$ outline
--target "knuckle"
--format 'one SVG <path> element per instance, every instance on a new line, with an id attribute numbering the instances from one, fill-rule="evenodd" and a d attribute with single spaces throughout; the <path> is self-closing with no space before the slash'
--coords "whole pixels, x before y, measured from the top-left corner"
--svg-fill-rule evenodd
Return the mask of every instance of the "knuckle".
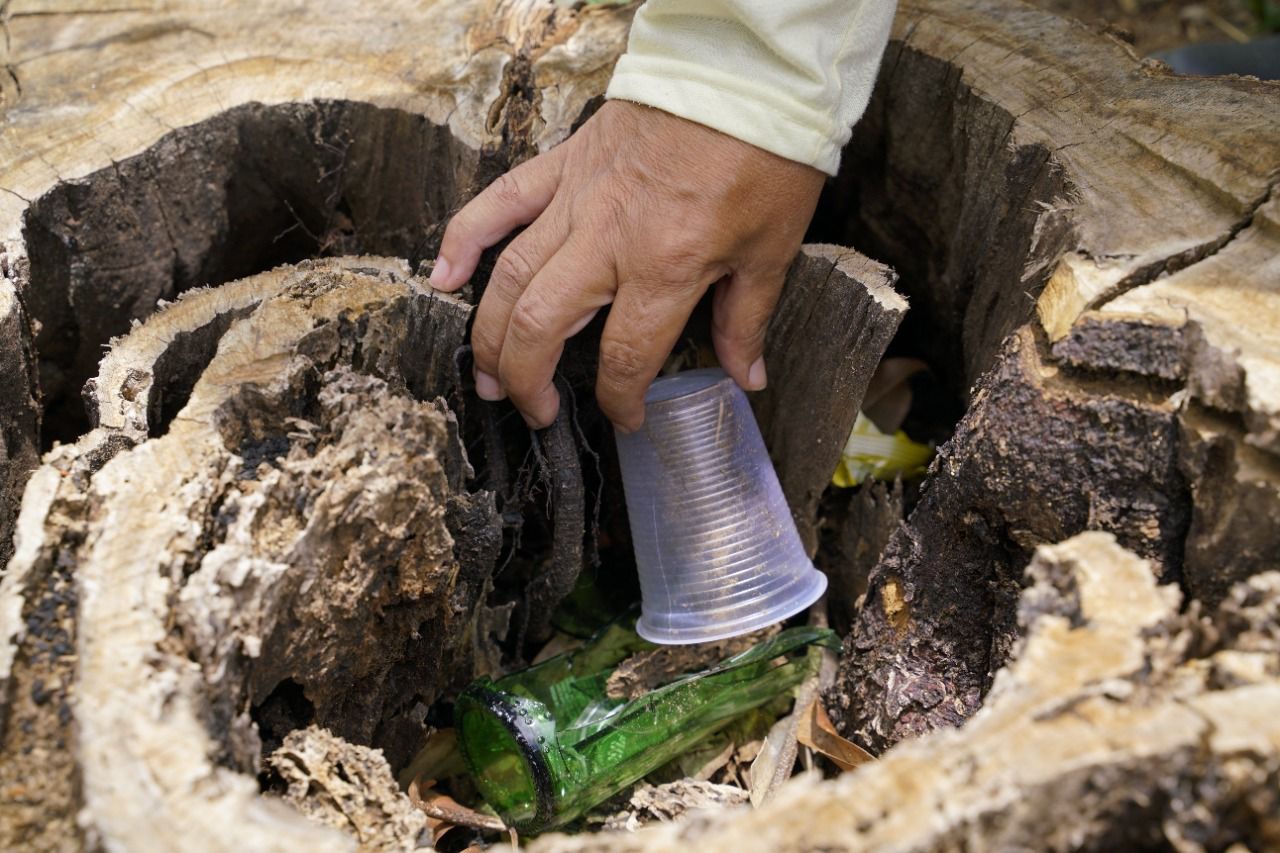
<path id="1" fill-rule="evenodd" d="M 520 203 L 523 196 L 519 180 L 510 171 L 499 176 L 489 188 L 495 203 L 501 206 L 508 206 Z"/>
<path id="2" fill-rule="evenodd" d="M 510 319 L 509 334 L 512 338 L 522 343 L 534 343 L 547 340 L 552 331 L 552 321 L 548 307 L 539 299 L 527 293 L 513 308 Z"/>
<path id="3" fill-rule="evenodd" d="M 600 348 L 600 366 L 599 373 L 600 379 L 608 388 L 615 389 L 626 388 L 644 380 L 648 371 L 648 361 L 644 352 L 628 342 L 614 339 L 607 339 L 602 341 Z"/>
<path id="4" fill-rule="evenodd" d="M 685 277 L 699 272 L 706 266 L 705 247 L 700 241 L 692 240 L 686 238 L 675 240 L 669 243 L 664 258 L 664 262 L 670 275 Z"/>
<path id="5" fill-rule="evenodd" d="M 441 238 L 442 247 L 467 241 L 472 228 L 471 221 L 470 205 L 464 207 L 452 216 L 446 225 Z"/>
<path id="6" fill-rule="evenodd" d="M 666 293 L 676 293 L 704 284 L 709 274 L 709 265 L 699 246 L 693 245 L 685 245 L 675 243 L 667 246 L 661 255 L 653 257 L 653 262 L 643 269 L 639 277 L 650 290 Z"/>
<path id="7" fill-rule="evenodd" d="M 472 330 L 472 338 L 473 356 L 476 364 L 492 375 L 497 366 L 501 349 L 501 339 L 489 323 L 482 323 L 478 320 Z"/>
<path id="8" fill-rule="evenodd" d="M 520 292 L 532 278 L 535 272 L 526 251 L 518 241 L 514 241 L 504 249 L 495 263 L 491 277 L 495 281 L 502 286 L 510 287 L 516 293 Z"/>
<path id="9" fill-rule="evenodd" d="M 773 314 L 773 304 L 760 301 L 754 301 L 750 304 L 739 306 L 732 316 L 723 316 L 724 312 L 713 312 L 712 325 L 713 331 L 724 340 L 734 342 L 755 343 L 765 336 Z"/>
<path id="10" fill-rule="evenodd" d="M 733 345 L 750 347 L 761 343 L 766 335 L 768 320 L 767 315 L 759 318 L 742 318 L 728 324 L 713 319 L 713 332 L 723 342 Z"/>

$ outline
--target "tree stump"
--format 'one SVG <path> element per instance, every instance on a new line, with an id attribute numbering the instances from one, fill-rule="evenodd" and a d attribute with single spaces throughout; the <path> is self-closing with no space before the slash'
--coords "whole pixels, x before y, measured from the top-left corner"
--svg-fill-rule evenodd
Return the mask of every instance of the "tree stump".
<path id="1" fill-rule="evenodd" d="M 1280 518 L 1280 477 L 1275 432 L 1280 406 L 1280 218 L 1280 86 L 1253 79 L 1180 79 L 1108 35 L 1012 2 L 908 0 L 902 4 L 875 96 L 845 155 L 842 175 L 818 215 L 823 237 L 849 243 L 894 264 L 914 308 L 905 328 L 967 402 L 968 410 L 931 470 L 920 501 L 871 574 L 869 591 L 844 655 L 837 722 L 873 749 L 968 717 L 978 706 L 1017 637 L 1016 606 L 1023 570 L 1034 549 L 1087 530 L 1104 530 L 1153 564 L 1159 576 L 1213 606 L 1237 579 L 1280 566 L 1280 528 L 1257 519 Z"/>
<path id="2" fill-rule="evenodd" d="M 469 471 L 456 424 L 440 397 L 452 392 L 453 354 L 464 343 L 469 307 L 410 280 L 404 262 L 358 257 L 278 270 L 214 289 L 191 292 L 117 343 L 91 389 L 101 423 L 77 444 L 55 454 L 33 479 L 19 529 L 19 552 L 5 579 L 6 605 L 23 611 L 28 629 L 7 668 L 6 784 L 42 792 L 25 842 L 75 839 L 76 812 L 86 838 L 135 848 L 160 835 L 221 835 L 228 844 L 263 845 L 268 827 L 249 816 L 260 807 L 255 773 L 263 750 L 312 721 L 354 742 L 376 742 L 417 723 L 440 689 L 469 679 L 474 613 L 497 558 L 497 523 L 491 496 L 465 490 Z M 283 810 L 269 820 L 281 848 L 317 834 Z"/>
<path id="3" fill-rule="evenodd" d="M 292 9 L 179 2 L 158 10 L 9 4 L 0 174 L 0 367 L 20 381 L 0 399 L 0 558 L 24 482 L 14 555 L 0 584 L 0 847 L 350 848 L 335 823 L 380 812 L 404 829 L 403 801 L 359 798 L 323 756 L 349 754 L 378 791 L 386 780 L 364 746 L 382 747 L 393 771 L 416 745 L 429 705 L 478 671 L 515 655 L 511 614 L 549 606 L 526 573 L 493 577 L 519 526 L 538 522 L 565 544 L 548 602 L 597 554 L 591 534 L 530 498 L 529 474 L 511 470 L 538 439 L 471 401 L 464 386 L 467 303 L 430 294 L 416 276 L 449 213 L 510 165 L 565 138 L 595 105 L 622 46 L 631 6 L 562 7 L 542 0 L 388 0 L 356 9 L 333 1 Z M 877 92 L 825 197 L 767 340 L 772 387 L 753 401 L 802 535 L 813 549 L 817 506 L 872 370 L 906 310 L 889 269 L 833 244 L 855 245 L 897 269 L 912 307 L 898 340 L 920 351 L 968 408 L 910 515 L 868 574 L 865 605 L 839 604 L 853 624 L 831 710 L 844 729 L 874 749 L 977 715 L 967 727 L 892 749 L 877 765 L 834 783 L 796 782 L 765 811 L 679 825 L 712 848 L 768 837 L 795 847 L 1063 843 L 1274 843 L 1275 754 L 1274 587 L 1280 502 L 1277 385 L 1277 86 L 1252 80 L 1179 80 L 1108 37 L 1007 0 L 904 0 Z M 559 450 L 578 462 L 582 519 L 618 503 L 606 427 L 590 399 L 591 329 L 564 366 L 578 403 Z M 284 740 L 335 808 L 293 800 L 319 824 L 259 792 L 260 756 Z M 1084 764 L 1049 748 L 1061 741 L 1092 745 Z M 1085 530 L 1105 530 L 1132 555 L 1096 535 L 1045 548 Z M 1197 802 L 1229 818 L 1197 825 Z M 661 829 L 633 845 L 666 843 Z"/>

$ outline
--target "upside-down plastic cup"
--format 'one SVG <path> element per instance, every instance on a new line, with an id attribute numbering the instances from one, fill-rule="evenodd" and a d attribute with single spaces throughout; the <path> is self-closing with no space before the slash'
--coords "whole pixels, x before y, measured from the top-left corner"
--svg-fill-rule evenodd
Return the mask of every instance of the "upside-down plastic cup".
<path id="1" fill-rule="evenodd" d="M 644 639 L 661 644 L 701 643 L 744 634 L 783 620 L 807 608 L 821 596 L 828 582 L 806 555 L 744 391 L 720 369 L 700 369 L 657 379 L 647 392 L 645 422 L 639 432 L 616 435 L 631 532 L 642 592 L 642 614 L 635 629 Z"/>

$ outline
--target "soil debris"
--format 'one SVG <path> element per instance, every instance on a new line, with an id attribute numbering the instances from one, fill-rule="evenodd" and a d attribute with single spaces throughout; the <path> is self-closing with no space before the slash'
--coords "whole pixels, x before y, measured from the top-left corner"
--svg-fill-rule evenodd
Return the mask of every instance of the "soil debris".
<path id="1" fill-rule="evenodd" d="M 605 691 L 609 698 L 636 699 L 687 672 L 709 668 L 721 661 L 745 651 L 777 634 L 782 626 L 778 624 L 749 634 L 706 643 L 661 647 L 634 655 L 619 664 L 607 681 Z"/>

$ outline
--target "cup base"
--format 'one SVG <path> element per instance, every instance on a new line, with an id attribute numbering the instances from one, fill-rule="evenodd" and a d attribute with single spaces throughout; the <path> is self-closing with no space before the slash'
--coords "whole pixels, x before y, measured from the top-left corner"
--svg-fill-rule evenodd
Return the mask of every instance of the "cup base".
<path id="1" fill-rule="evenodd" d="M 653 625 L 648 616 L 642 614 L 636 624 L 636 631 L 644 640 L 661 645 L 685 645 L 717 641 L 750 633 L 782 621 L 806 609 L 819 599 L 826 590 L 828 583 L 827 576 L 815 568 L 810 568 L 795 584 L 785 591 L 781 601 L 763 610 L 754 609 L 746 615 L 726 621 L 712 611 L 707 614 L 707 625 L 677 629 L 663 628 Z"/>

